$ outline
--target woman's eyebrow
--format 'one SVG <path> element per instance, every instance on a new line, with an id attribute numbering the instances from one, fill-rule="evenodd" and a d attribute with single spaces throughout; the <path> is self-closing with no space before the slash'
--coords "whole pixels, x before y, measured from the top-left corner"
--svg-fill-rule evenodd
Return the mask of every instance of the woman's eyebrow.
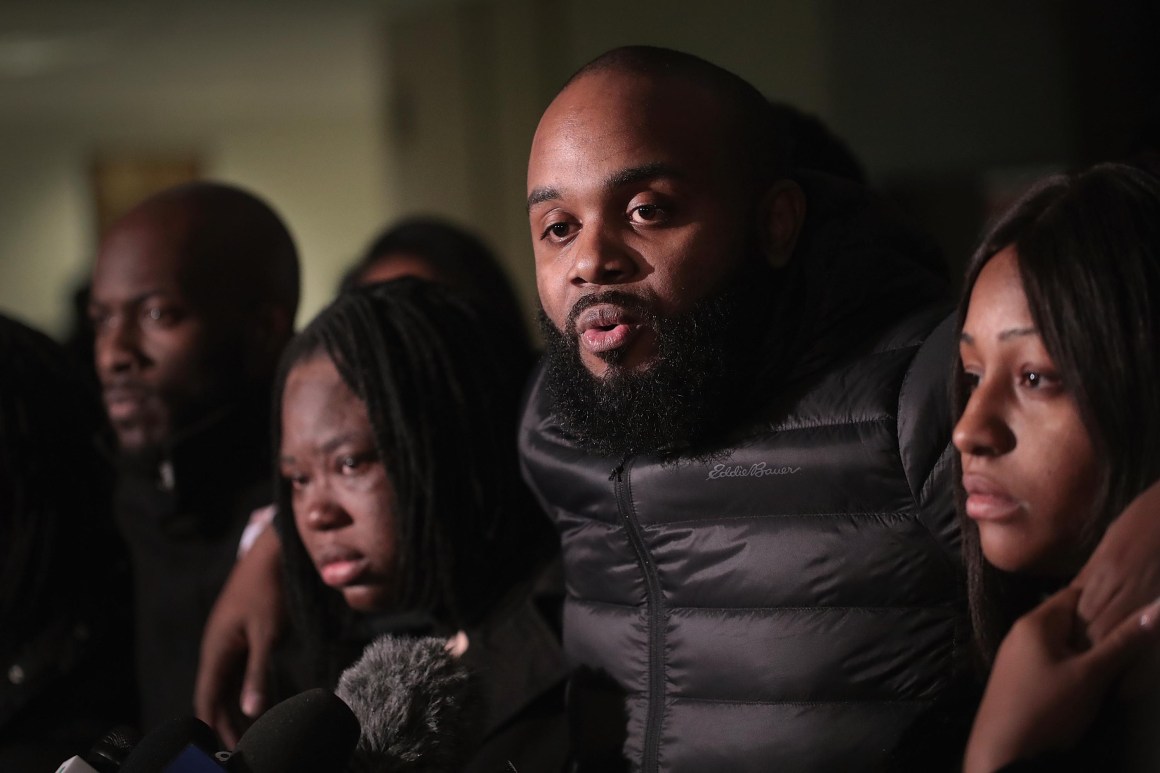
<path id="1" fill-rule="evenodd" d="M 1038 330 L 1034 327 L 1020 327 L 1007 329 L 1001 332 L 998 336 L 999 341 L 1005 341 L 1012 338 L 1030 335 L 1038 335 Z"/>
<path id="2" fill-rule="evenodd" d="M 1038 335 L 1038 330 L 1034 327 L 1007 328 L 998 334 L 997 339 L 1001 341 L 1005 341 L 1017 337 L 1031 335 Z M 969 345 L 974 345 L 975 341 L 974 337 L 964 330 L 960 335 L 960 342 Z"/>

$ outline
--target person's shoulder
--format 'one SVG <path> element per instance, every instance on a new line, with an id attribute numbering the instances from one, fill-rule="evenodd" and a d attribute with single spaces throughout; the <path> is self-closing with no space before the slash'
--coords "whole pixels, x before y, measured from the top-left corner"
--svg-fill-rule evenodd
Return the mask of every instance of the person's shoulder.
<path id="1" fill-rule="evenodd" d="M 485 718 L 485 735 L 490 735 L 524 714 L 530 706 L 538 705 L 543 697 L 562 688 L 569 671 L 558 634 L 535 595 L 537 585 L 530 583 L 515 588 L 481 622 L 466 631 L 469 643 L 463 658 L 466 665 L 485 676 L 481 684 Z"/>
<path id="2" fill-rule="evenodd" d="M 950 379 L 957 352 L 954 339 L 955 321 L 954 316 L 938 309 L 933 316 L 917 321 L 919 329 L 926 329 L 914 342 L 914 353 L 900 388 L 899 399 L 899 419 L 907 412 L 922 411 L 925 404 L 935 401 L 943 411 L 949 410 Z M 949 422 L 949 412 L 945 416 Z"/>
<path id="3" fill-rule="evenodd" d="M 941 320 L 926 334 L 914 353 L 899 389 L 897 412 L 898 444 L 904 471 L 918 502 L 937 515 L 936 522 L 930 523 L 932 530 L 945 533 L 952 542 L 954 532 L 953 505 L 950 498 L 953 450 L 949 444 L 953 422 L 950 381 L 957 349 L 954 338 L 955 322 L 953 314 L 944 314 Z"/>

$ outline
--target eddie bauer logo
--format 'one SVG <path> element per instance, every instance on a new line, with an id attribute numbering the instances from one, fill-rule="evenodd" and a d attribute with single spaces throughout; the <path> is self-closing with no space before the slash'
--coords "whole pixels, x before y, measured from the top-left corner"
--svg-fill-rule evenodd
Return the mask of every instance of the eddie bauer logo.
<path id="1" fill-rule="evenodd" d="M 735 465 L 717 464 L 708 471 L 707 479 L 713 479 L 743 477 L 762 477 L 776 475 L 792 475 L 803 469 L 799 467 L 784 466 L 778 467 L 769 467 L 766 462 L 759 462 L 747 467 L 743 465 Z"/>

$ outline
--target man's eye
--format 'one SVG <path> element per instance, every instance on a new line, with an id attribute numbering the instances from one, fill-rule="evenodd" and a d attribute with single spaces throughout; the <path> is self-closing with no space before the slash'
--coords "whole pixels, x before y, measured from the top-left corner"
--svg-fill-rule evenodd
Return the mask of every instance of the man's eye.
<path id="1" fill-rule="evenodd" d="M 176 321 L 177 315 L 174 310 L 161 306 L 147 306 L 142 309 L 141 314 L 142 319 L 151 324 L 156 325 L 166 325 L 171 324 Z"/>
<path id="2" fill-rule="evenodd" d="M 644 204 L 633 208 L 630 212 L 630 219 L 634 222 L 644 224 L 651 224 L 663 221 L 667 212 L 658 205 L 652 204 Z"/>
<path id="3" fill-rule="evenodd" d="M 550 224 L 545 230 L 542 238 L 564 239 L 568 237 L 571 232 L 571 224 L 562 221 Z"/>

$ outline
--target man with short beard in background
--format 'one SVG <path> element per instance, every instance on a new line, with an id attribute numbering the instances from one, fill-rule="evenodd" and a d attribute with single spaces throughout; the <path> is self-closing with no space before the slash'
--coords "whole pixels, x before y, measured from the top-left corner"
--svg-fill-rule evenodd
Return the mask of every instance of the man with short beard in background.
<path id="1" fill-rule="evenodd" d="M 546 110 L 533 140 L 528 171 L 528 205 L 547 353 L 522 424 L 521 446 L 527 477 L 561 532 L 566 583 L 564 646 L 576 670 L 569 693 L 575 752 L 580 770 L 823 771 L 953 767 L 969 717 L 969 701 L 948 710 L 963 681 L 966 636 L 951 480 L 946 374 L 952 347 L 941 261 L 863 189 L 806 174 L 788 180 L 762 95 L 733 74 L 678 51 L 638 47 L 611 51 L 579 71 Z"/>
<path id="2" fill-rule="evenodd" d="M 236 557 L 240 536 L 253 512 L 270 503 L 269 389 L 280 352 L 292 333 L 299 291 L 297 254 L 289 232 L 269 206 L 246 191 L 217 183 L 193 183 L 168 190 L 146 200 L 114 224 L 103 240 L 94 267 L 90 314 L 95 330 L 95 360 L 108 416 L 117 440 L 118 479 L 115 506 L 118 525 L 130 549 L 135 591 L 136 657 L 144 732 L 171 717 L 190 714 L 203 623 Z"/>

